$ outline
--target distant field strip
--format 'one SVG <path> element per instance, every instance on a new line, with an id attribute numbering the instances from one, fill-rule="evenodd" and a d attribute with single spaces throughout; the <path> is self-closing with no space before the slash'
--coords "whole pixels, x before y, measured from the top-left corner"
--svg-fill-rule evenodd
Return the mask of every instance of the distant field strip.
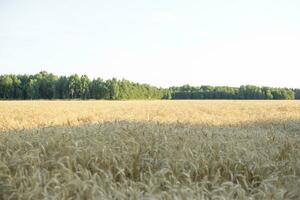
<path id="1" fill-rule="evenodd" d="M 189 100 L 185 101 L 169 101 L 159 100 L 157 101 L 0 101 L 0 131 L 11 130 L 15 130 L 62 125 L 73 125 L 124 120 L 129 121 L 172 123 L 176 122 L 211 125 L 235 125 L 244 123 L 259 122 L 272 122 L 292 120 L 300 120 L 300 101 L 247 101 L 213 100 L 193 101 Z"/>

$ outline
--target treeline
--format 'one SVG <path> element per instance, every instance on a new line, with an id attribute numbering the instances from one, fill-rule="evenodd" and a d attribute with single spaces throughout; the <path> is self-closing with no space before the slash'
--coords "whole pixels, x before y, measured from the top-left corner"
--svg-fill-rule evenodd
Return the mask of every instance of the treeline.
<path id="1" fill-rule="evenodd" d="M 0 99 L 110 99 L 114 100 L 129 99 L 159 99 L 168 98 L 170 95 L 168 89 L 154 87 L 147 84 L 140 84 L 131 82 L 127 80 L 121 80 L 113 79 L 104 81 L 103 79 L 99 78 L 91 80 L 85 75 L 80 76 L 76 74 L 69 76 L 57 76 L 47 72 L 43 71 L 34 75 L 0 75 Z"/>
<path id="2" fill-rule="evenodd" d="M 208 86 L 194 87 L 187 85 L 180 87 L 160 88 L 144 84 L 135 83 L 127 80 L 120 80 L 114 79 L 104 80 L 100 78 L 92 79 L 85 75 L 80 76 L 76 74 L 69 76 L 57 76 L 51 73 L 44 71 L 34 75 L 0 75 L 0 99 L 109 99 L 113 100 L 132 99 L 300 99 L 300 89 L 277 88 L 265 87 L 258 87 L 249 85 L 237 87 L 228 87 L 224 86 L 220 87 Z"/>
<path id="3" fill-rule="evenodd" d="M 296 89 L 295 90 L 286 88 L 278 88 L 264 87 L 260 87 L 249 85 L 237 87 L 217 86 L 216 87 L 212 86 L 208 86 L 194 87 L 187 85 L 180 87 L 174 87 L 170 88 L 172 92 L 172 99 L 296 99 L 294 98 L 300 99 L 300 90 Z"/>

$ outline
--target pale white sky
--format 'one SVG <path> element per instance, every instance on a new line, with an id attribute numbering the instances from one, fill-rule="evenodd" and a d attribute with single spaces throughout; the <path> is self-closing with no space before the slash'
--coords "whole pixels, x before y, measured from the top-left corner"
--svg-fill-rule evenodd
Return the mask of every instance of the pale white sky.
<path id="1" fill-rule="evenodd" d="M 21 74 L 25 73 L 30 74 L 45 70 L 60 75 L 69 75 L 75 73 L 108 79 L 113 77 L 124 78 L 137 82 L 148 83 L 158 86 L 167 86 L 188 84 L 195 85 L 223 85 L 236 86 L 247 84 L 288 87 L 300 87 L 300 0 L 187 0 L 183 1 L 169 0 L 111 0 L 107 1 L 99 0 L 0 0 L 0 74 L 11 73 Z"/>

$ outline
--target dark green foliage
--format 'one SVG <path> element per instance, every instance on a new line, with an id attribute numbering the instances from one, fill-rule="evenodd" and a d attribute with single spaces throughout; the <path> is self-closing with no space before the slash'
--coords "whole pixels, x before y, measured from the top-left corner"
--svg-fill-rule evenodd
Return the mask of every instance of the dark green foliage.
<path id="1" fill-rule="evenodd" d="M 86 99 L 90 98 L 90 93 L 89 89 L 90 85 L 90 81 L 88 77 L 86 75 L 82 75 L 84 76 L 81 76 L 80 81 L 80 98 L 82 99 Z"/>
<path id="2" fill-rule="evenodd" d="M 50 73 L 43 71 L 37 74 L 28 76 L 29 75 L 0 75 L 0 99 L 80 99 L 109 99 L 113 100 L 132 99 L 170 99 L 171 95 L 170 90 L 155 87 L 145 84 L 134 83 L 127 80 L 118 80 L 114 78 L 110 80 L 105 81 L 100 78 L 91 80 L 85 75 L 80 76 L 76 74 L 69 76 L 70 77 L 62 76 L 58 77 Z"/>
<path id="3" fill-rule="evenodd" d="M 67 99 L 69 96 L 69 82 L 67 77 L 63 76 L 59 77 L 55 84 L 55 98 L 58 99 Z"/>
<path id="4" fill-rule="evenodd" d="M 106 82 L 109 92 L 109 99 L 115 100 L 126 99 L 161 99 L 165 98 L 166 99 L 172 96 L 168 93 L 168 89 L 164 89 L 151 86 L 147 84 L 144 84 L 134 83 L 124 79 L 122 80 L 118 80 L 114 78 L 110 80 L 107 80 Z"/>
<path id="5" fill-rule="evenodd" d="M 180 87 L 175 87 L 169 88 L 173 91 L 172 94 L 172 98 L 175 99 L 295 99 L 295 95 L 296 91 L 300 92 L 297 89 L 293 91 L 292 89 L 284 88 L 278 88 L 262 87 L 262 88 L 255 86 L 250 85 L 242 86 L 238 87 L 240 88 L 222 86 L 222 87 L 218 86 L 214 87 L 212 86 L 208 86 L 194 87 L 187 85 Z M 296 95 L 296 97 L 300 96 L 298 93 L 299 96 Z"/>
<path id="6" fill-rule="evenodd" d="M 80 96 L 80 92 L 81 82 L 80 78 L 76 73 L 75 75 L 71 75 L 69 78 L 68 88 L 69 94 L 69 98 L 73 99 L 75 98 L 79 98 Z"/>
<path id="7" fill-rule="evenodd" d="M 13 80 L 10 75 L 5 75 L 0 77 L 0 96 L 5 99 L 12 98 L 13 96 Z"/>
<path id="8" fill-rule="evenodd" d="M 99 78 L 92 80 L 92 82 L 90 84 L 90 97 L 93 99 L 110 99 L 110 91 L 108 87 L 107 83 L 100 78 Z"/>
<path id="9" fill-rule="evenodd" d="M 119 86 L 118 82 L 114 77 L 112 80 L 108 80 L 107 83 L 110 93 L 110 97 L 108 97 L 112 100 L 118 100 L 120 95 L 119 92 L 120 94 L 119 90 Z"/>
<path id="10" fill-rule="evenodd" d="M 124 79 L 122 80 L 112 79 L 105 81 L 100 78 L 90 80 L 88 76 L 84 75 L 80 76 L 75 74 L 68 77 L 64 76 L 59 77 L 45 71 L 39 73 L 34 75 L 0 75 L 0 99 L 109 99 L 113 100 L 134 99 L 300 99 L 300 89 L 260 87 L 248 85 L 238 87 L 215 86 L 207 86 L 195 87 L 188 85 L 184 85 L 180 87 L 172 87 L 167 89 L 154 87 L 147 84 L 141 84 L 132 82 Z"/>
<path id="11" fill-rule="evenodd" d="M 43 99 L 50 99 L 54 98 L 55 94 L 55 82 L 56 82 L 58 78 L 52 74 L 44 71 L 41 72 L 35 75 L 35 80 L 37 80 L 38 90 L 38 97 L 36 98 Z"/>
<path id="12" fill-rule="evenodd" d="M 300 99 L 300 89 L 294 89 L 295 99 Z"/>

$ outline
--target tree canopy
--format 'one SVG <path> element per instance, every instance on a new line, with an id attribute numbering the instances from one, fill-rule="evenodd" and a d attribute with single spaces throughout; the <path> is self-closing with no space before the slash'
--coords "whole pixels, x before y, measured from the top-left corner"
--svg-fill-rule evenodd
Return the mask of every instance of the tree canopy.
<path id="1" fill-rule="evenodd" d="M 263 87 L 259 87 L 251 85 L 243 85 L 239 87 L 217 86 L 209 86 L 205 85 L 198 87 L 188 85 L 184 85 L 180 87 L 160 88 L 145 84 L 135 83 L 125 79 L 119 80 L 115 78 L 104 80 L 100 78 L 92 79 L 85 75 L 79 76 L 77 73 L 69 76 L 57 76 L 44 70 L 34 75 L 14 75 L 12 74 L 0 76 L 0 99 L 108 99 L 112 100 L 141 99 L 300 99 L 300 89 L 279 88 Z"/>

